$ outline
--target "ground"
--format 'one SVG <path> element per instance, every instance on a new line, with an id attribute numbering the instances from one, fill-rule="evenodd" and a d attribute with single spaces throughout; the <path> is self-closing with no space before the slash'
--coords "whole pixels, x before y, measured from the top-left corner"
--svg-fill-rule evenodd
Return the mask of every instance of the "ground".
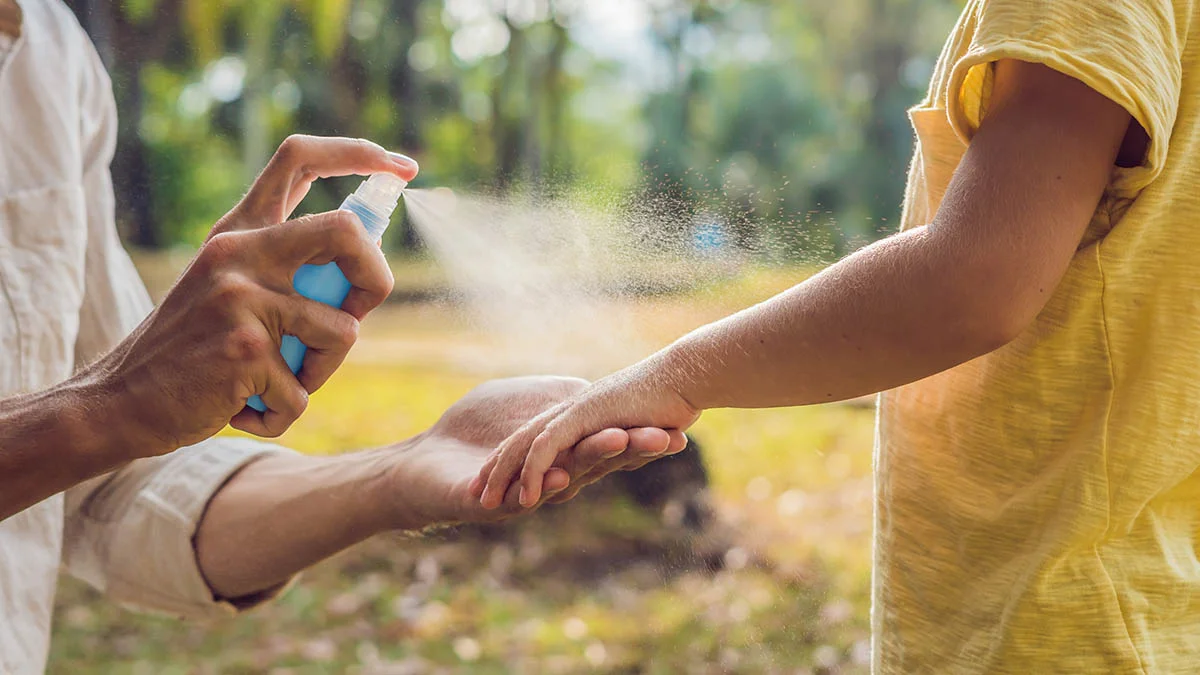
<path id="1" fill-rule="evenodd" d="M 50 674 L 225 673 L 411 675 L 430 673 L 866 673 L 867 661 L 872 410 L 864 405 L 831 405 L 801 409 L 708 412 L 695 428 L 712 481 L 711 498 L 719 521 L 710 534 L 696 538 L 620 496 L 559 507 L 500 529 L 449 531 L 422 540 L 395 535 L 366 543 L 311 570 L 277 602 L 226 621 L 204 626 L 139 615 L 111 606 L 89 588 L 65 577 L 59 594 Z M 420 264 L 398 270 L 398 300 L 369 318 L 350 361 L 312 400 L 306 415 L 282 441 L 305 452 L 326 453 L 385 444 L 423 430 L 455 399 L 491 374 L 476 367 L 483 340 L 448 304 L 420 299 L 436 275 Z M 639 300 L 635 312 L 643 331 L 658 343 L 803 278 L 798 270 L 755 271 L 714 288 Z M 159 259 L 138 261 L 152 288 L 163 288 L 178 267 Z"/>

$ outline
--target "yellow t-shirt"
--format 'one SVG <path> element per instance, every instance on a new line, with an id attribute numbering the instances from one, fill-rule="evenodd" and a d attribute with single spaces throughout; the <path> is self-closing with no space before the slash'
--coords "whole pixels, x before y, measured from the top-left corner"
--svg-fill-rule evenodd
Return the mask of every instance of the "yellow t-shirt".
<path id="1" fill-rule="evenodd" d="M 1035 322 L 1015 342 L 987 356 L 881 396 L 876 457 L 876 527 L 873 623 L 877 673 L 1200 673 L 1200 352 L 1200 34 L 1199 5 L 1190 0 L 970 0 L 939 60 L 927 99 L 910 113 L 918 141 L 906 196 L 903 228 L 930 222 L 974 132 L 985 115 L 995 61 L 1007 58 L 1042 63 L 1080 80 L 1126 108 L 1151 137 L 1146 159 L 1138 168 L 1117 169 L 1064 278 Z"/>

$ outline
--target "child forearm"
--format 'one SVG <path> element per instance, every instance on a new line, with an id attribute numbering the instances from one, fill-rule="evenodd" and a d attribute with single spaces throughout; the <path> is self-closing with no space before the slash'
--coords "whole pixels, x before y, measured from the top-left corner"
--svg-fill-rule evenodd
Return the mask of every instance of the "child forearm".
<path id="1" fill-rule="evenodd" d="M 777 407 L 835 401 L 870 394 L 921 379 L 998 348 L 1013 338 L 1023 322 L 1018 309 L 998 297 L 994 303 L 979 293 L 978 272 L 964 268 L 964 262 L 929 228 L 920 228 L 880 242 L 851 256 L 791 290 L 685 336 L 653 361 L 658 375 L 676 384 L 680 394 L 698 409 L 725 407 Z"/>

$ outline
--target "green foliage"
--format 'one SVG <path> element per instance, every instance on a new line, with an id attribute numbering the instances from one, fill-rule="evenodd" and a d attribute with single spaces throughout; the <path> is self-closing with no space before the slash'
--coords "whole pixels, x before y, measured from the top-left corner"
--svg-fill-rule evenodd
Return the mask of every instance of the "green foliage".
<path id="1" fill-rule="evenodd" d="M 724 223 L 737 243 L 770 259 L 806 257 L 820 262 L 893 229 L 912 142 L 905 110 L 921 97 L 936 51 L 962 3 L 955 0 L 844 0 L 834 3 L 777 3 L 760 0 L 630 0 L 620 17 L 600 2 L 447 2 L 427 0 L 126 0 L 111 10 L 124 16 L 112 40 L 137 45 L 136 60 L 112 64 L 143 88 L 117 87 L 120 114 L 140 133 L 122 145 L 122 153 L 143 153 L 151 167 L 152 191 L 118 175 L 119 205 L 150 199 L 152 208 L 121 210 L 125 219 L 152 213 L 152 222 L 124 222 L 134 242 L 193 243 L 212 218 L 235 201 L 281 139 L 291 132 L 363 136 L 415 155 L 424 165 L 419 184 L 497 190 L 629 192 L 673 206 L 682 221 L 700 217 Z M 310 206 L 329 209 L 345 187 L 320 186 Z M 137 163 L 117 164 L 120 173 Z"/>
<path id="2" fill-rule="evenodd" d="M 143 22 L 152 16 L 158 3 L 157 0 L 123 0 L 122 5 L 127 16 L 132 20 L 136 22 Z"/>

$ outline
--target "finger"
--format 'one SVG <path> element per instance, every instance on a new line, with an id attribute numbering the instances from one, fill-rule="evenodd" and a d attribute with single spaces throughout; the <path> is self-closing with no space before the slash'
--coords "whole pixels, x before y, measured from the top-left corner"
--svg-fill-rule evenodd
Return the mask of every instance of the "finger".
<path id="1" fill-rule="evenodd" d="M 276 352 L 273 359 L 268 360 L 266 367 L 265 384 L 262 391 L 258 392 L 268 410 L 264 413 L 260 413 L 250 408 L 245 408 L 232 418 L 230 424 L 235 428 L 258 436 L 274 438 L 286 431 L 305 410 L 308 403 L 308 394 L 289 370 L 282 357 Z"/>
<path id="2" fill-rule="evenodd" d="M 488 455 L 478 474 L 469 485 L 469 492 L 477 498 L 481 499 L 490 476 L 499 458 L 501 450 L 504 446 L 502 444 Z"/>
<path id="3" fill-rule="evenodd" d="M 664 453 L 655 455 L 641 455 L 631 454 L 622 458 L 624 461 L 622 465 L 612 467 L 609 473 L 620 471 L 636 471 L 653 462 L 668 456 Z M 596 481 L 604 476 L 595 478 Z"/>
<path id="4" fill-rule="evenodd" d="M 575 446 L 556 458 L 553 466 L 564 469 L 574 479 L 588 471 L 599 463 L 622 454 L 629 445 L 629 435 L 624 429 L 605 429 L 584 439 Z"/>
<path id="5" fill-rule="evenodd" d="M 513 483 L 518 470 L 522 464 L 532 442 L 540 432 L 542 427 L 539 418 L 536 418 L 501 444 L 492 467 L 488 474 L 485 487 L 480 497 L 482 506 L 487 509 L 494 509 L 501 505 L 503 496 Z"/>
<path id="6" fill-rule="evenodd" d="M 630 430 L 631 437 L 638 440 L 631 440 L 631 452 L 626 453 L 613 462 L 623 461 L 623 465 L 619 466 L 615 465 L 608 467 L 610 471 L 635 471 L 650 463 L 678 453 L 686 447 L 687 442 L 686 435 L 682 432 L 676 429 L 665 430 L 654 428 L 652 429 Z M 632 451 L 635 443 L 641 446 L 637 451 Z"/>
<path id="7" fill-rule="evenodd" d="M 477 500 L 481 498 L 486 483 L 486 479 L 485 475 L 481 473 L 474 477 L 468 486 L 468 491 L 471 496 Z M 487 466 L 485 463 L 485 469 Z"/>
<path id="8" fill-rule="evenodd" d="M 307 348 L 302 365 L 296 376 L 306 391 L 313 392 L 321 387 L 341 364 L 358 337 L 359 321 L 345 311 L 296 295 L 283 298 L 279 306 L 279 325 L 270 327 L 277 336 L 290 335 L 297 337 Z"/>
<path id="9" fill-rule="evenodd" d="M 530 506 L 538 502 L 542 495 L 542 485 L 546 473 L 551 467 L 559 453 L 575 445 L 579 440 L 579 435 L 570 433 L 570 428 L 557 419 L 535 438 L 529 449 L 520 473 L 521 492 L 520 497 L 522 505 Z"/>
<path id="10" fill-rule="evenodd" d="M 506 494 L 503 509 L 510 515 L 532 511 L 543 503 L 548 503 L 551 498 L 570 488 L 570 479 L 566 471 L 559 468 L 552 468 L 547 472 L 543 487 L 544 498 L 541 503 L 528 507 L 519 503 L 519 493 L 520 487 L 518 483 L 512 484 Z"/>
<path id="11" fill-rule="evenodd" d="M 505 494 L 499 505 L 495 508 L 496 514 L 493 518 L 497 520 L 503 520 L 519 512 L 521 509 L 519 502 L 518 490 L 512 486 Z"/>
<path id="12" fill-rule="evenodd" d="M 348 211 L 333 211 L 297 219 L 280 226 L 249 233 L 254 239 L 256 252 L 262 257 L 273 261 L 279 273 L 274 281 L 290 290 L 294 273 L 303 264 L 320 265 L 334 261 L 352 287 L 341 308 L 359 321 L 371 310 L 383 302 L 391 291 L 394 281 L 390 270 L 379 247 L 369 241 L 365 230 L 356 216 Z"/>
<path id="13" fill-rule="evenodd" d="M 668 448 L 665 454 L 670 455 L 677 454 L 685 449 L 688 443 L 688 439 L 686 435 L 683 431 L 676 429 L 668 429 L 667 432 L 670 437 Z"/>
<path id="14" fill-rule="evenodd" d="M 550 503 L 560 504 L 573 498 L 585 487 L 601 480 L 614 472 L 633 470 L 661 457 L 663 455 L 654 455 L 646 457 L 639 456 L 627 451 L 597 464 L 582 474 L 574 476 L 568 489 L 546 500 Z"/>
<path id="15" fill-rule="evenodd" d="M 629 444 L 629 450 L 633 454 L 645 457 L 656 457 L 666 452 L 671 444 L 671 436 L 667 431 L 657 428 L 637 428 L 628 430 Z"/>
<path id="16" fill-rule="evenodd" d="M 687 443 L 682 433 L 675 430 L 664 430 L 656 428 L 639 428 L 627 430 L 630 440 L 626 451 L 607 458 L 589 467 L 582 474 L 572 473 L 571 489 L 548 501 L 555 503 L 561 503 L 571 498 L 581 489 L 604 478 L 613 472 L 636 470 L 651 462 L 673 454 L 672 449 L 676 445 L 681 449 Z"/>
<path id="17" fill-rule="evenodd" d="M 555 504 L 562 504 L 576 497 L 586 485 L 577 483 L 570 486 L 570 487 L 556 494 L 550 496 L 546 499 L 546 503 Z"/>
<path id="18" fill-rule="evenodd" d="M 286 220 L 307 194 L 312 183 L 319 178 L 347 175 L 365 175 L 384 172 L 394 174 L 408 182 L 414 178 L 420 168 L 414 160 L 398 153 L 390 153 L 380 146 L 364 139 L 294 135 L 285 139 L 238 207 L 247 220 L 276 225 Z"/>
<path id="19" fill-rule="evenodd" d="M 499 503 L 499 498 L 513 481 L 530 445 L 547 423 L 571 405 L 569 401 L 563 401 L 533 418 L 503 442 L 489 455 L 479 473 L 479 477 L 485 482 L 481 489 L 476 484 L 475 489 L 480 490 L 480 502 L 486 508 L 495 508 Z"/>

